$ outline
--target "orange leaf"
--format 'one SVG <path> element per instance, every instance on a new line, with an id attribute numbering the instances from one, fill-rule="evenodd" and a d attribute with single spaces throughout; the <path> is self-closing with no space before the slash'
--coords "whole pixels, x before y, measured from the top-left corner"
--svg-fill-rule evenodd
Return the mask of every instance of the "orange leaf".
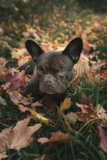
<path id="1" fill-rule="evenodd" d="M 45 137 L 37 139 L 37 141 L 41 143 L 42 144 L 52 142 L 57 142 L 55 141 L 62 142 L 69 142 L 69 134 L 68 133 L 64 133 L 60 131 L 56 132 L 54 132 L 52 133 L 52 137 L 49 139 Z"/>

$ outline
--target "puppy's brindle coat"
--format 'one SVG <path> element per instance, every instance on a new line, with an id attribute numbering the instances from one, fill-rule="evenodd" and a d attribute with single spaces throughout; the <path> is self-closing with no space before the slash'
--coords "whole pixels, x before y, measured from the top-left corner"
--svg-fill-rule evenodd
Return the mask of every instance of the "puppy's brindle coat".
<path id="1" fill-rule="evenodd" d="M 63 95 L 66 91 L 66 84 L 67 86 L 66 79 L 68 82 L 72 80 L 73 76 L 73 65 L 79 60 L 81 51 L 82 51 L 83 45 L 81 38 L 76 38 L 70 42 L 66 48 L 62 51 L 46 51 L 42 50 L 40 46 L 38 44 L 31 40 L 27 40 L 26 43 L 26 47 L 29 53 L 30 53 L 32 57 L 33 58 L 19 68 L 20 71 L 25 69 L 29 64 L 30 67 L 24 72 L 27 74 L 33 74 L 33 75 L 30 81 L 24 90 L 22 94 L 25 95 L 29 93 L 31 93 L 34 95 L 36 95 L 43 96 L 47 94 L 53 97 L 58 97 Z"/>

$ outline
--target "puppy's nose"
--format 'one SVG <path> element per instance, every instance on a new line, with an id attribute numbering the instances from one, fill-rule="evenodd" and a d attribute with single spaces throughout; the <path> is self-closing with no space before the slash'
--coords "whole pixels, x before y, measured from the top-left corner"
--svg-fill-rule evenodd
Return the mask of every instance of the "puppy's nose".
<path id="1" fill-rule="evenodd" d="M 44 81 L 45 85 L 50 85 L 48 86 L 52 85 L 53 81 L 52 83 L 52 79 L 47 78 L 46 77 Z"/>

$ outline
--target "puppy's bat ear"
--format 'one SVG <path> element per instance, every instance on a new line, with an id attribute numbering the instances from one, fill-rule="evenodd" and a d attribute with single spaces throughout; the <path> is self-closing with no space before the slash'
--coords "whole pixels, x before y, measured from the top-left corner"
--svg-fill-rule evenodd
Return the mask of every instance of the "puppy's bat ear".
<path id="1" fill-rule="evenodd" d="M 78 59 L 79 61 L 81 50 L 82 52 L 83 46 L 83 42 L 81 38 L 76 38 L 72 40 L 65 49 L 62 53 L 65 54 L 70 57 L 70 58 L 73 62 L 74 64 L 77 63 Z"/>
<path id="2" fill-rule="evenodd" d="M 36 61 L 39 56 L 44 52 L 40 46 L 35 42 L 32 40 L 27 40 L 25 44 L 26 48 L 31 55 L 33 60 Z"/>

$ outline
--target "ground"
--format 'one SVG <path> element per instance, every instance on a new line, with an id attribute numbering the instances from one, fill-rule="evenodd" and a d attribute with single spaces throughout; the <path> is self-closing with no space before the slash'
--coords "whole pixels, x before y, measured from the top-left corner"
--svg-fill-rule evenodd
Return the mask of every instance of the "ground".
<path id="1" fill-rule="evenodd" d="M 6 152 L 0 150 L 0 156 L 4 154 L 9 156 L 7 159 L 21 160 L 28 159 L 43 159 L 52 160 L 56 159 L 61 160 L 67 160 L 71 159 L 76 160 L 86 160 L 90 159 L 107 160 L 107 116 L 106 112 L 107 108 L 107 33 L 107 12 L 106 1 L 94 1 L 70 0 L 69 2 L 65 0 L 63 2 L 58 0 L 53 1 L 45 0 L 36 1 L 32 0 L 14 1 L 12 0 L 7 2 L 4 0 L 0 5 L 0 57 L 4 57 L 6 59 L 0 59 L 0 63 L 1 67 L 0 74 L 2 74 L 2 69 L 8 76 L 10 67 L 18 68 L 21 64 L 29 59 L 29 55 L 25 49 L 25 41 L 30 38 L 35 40 L 44 50 L 57 50 L 64 49 L 71 40 L 76 37 L 81 37 L 83 40 L 83 47 L 82 56 L 77 66 L 74 66 L 76 79 L 68 86 L 67 96 L 62 104 L 59 100 L 55 101 L 45 98 L 46 102 L 42 103 L 45 100 L 37 97 L 32 101 L 29 97 L 30 105 L 28 104 L 26 99 L 20 104 L 18 100 L 19 90 L 13 86 L 13 90 L 15 89 L 17 93 L 15 98 L 12 99 L 13 95 L 12 92 L 6 93 L 7 90 L 0 92 L 2 97 L 6 100 L 8 107 L 2 108 L 2 115 L 0 119 L 0 138 L 8 133 L 12 138 L 9 138 L 8 145 L 6 141 L 2 142 L 7 144 Z M 30 139 L 24 139 L 20 142 L 22 146 L 19 145 L 15 146 L 12 144 L 16 139 L 21 140 L 21 137 L 30 137 Z M 30 111 L 29 106 L 36 101 L 38 102 L 36 109 L 36 111 L 32 109 Z M 0 84 L 2 85 L 9 81 L 8 79 L 0 79 Z M 31 134 L 33 139 L 29 135 L 29 126 L 35 130 Z M 15 133 L 15 140 L 12 135 L 16 130 L 20 134 L 19 138 Z M 22 131 L 25 126 L 25 136 L 22 136 Z M 29 121 L 27 117 L 32 115 L 34 117 Z M 40 125 L 37 130 L 36 124 Z M 18 127 L 18 123 L 22 128 Z M 6 127 L 9 131 L 5 131 Z M 26 141 L 30 141 L 28 145 Z M 18 74 L 19 77 L 23 75 Z M 13 70 L 10 75 L 12 76 Z M 46 139 L 40 139 L 44 137 Z M 26 142 L 25 146 L 23 142 Z M 84 71 L 84 66 L 86 70 Z"/>

